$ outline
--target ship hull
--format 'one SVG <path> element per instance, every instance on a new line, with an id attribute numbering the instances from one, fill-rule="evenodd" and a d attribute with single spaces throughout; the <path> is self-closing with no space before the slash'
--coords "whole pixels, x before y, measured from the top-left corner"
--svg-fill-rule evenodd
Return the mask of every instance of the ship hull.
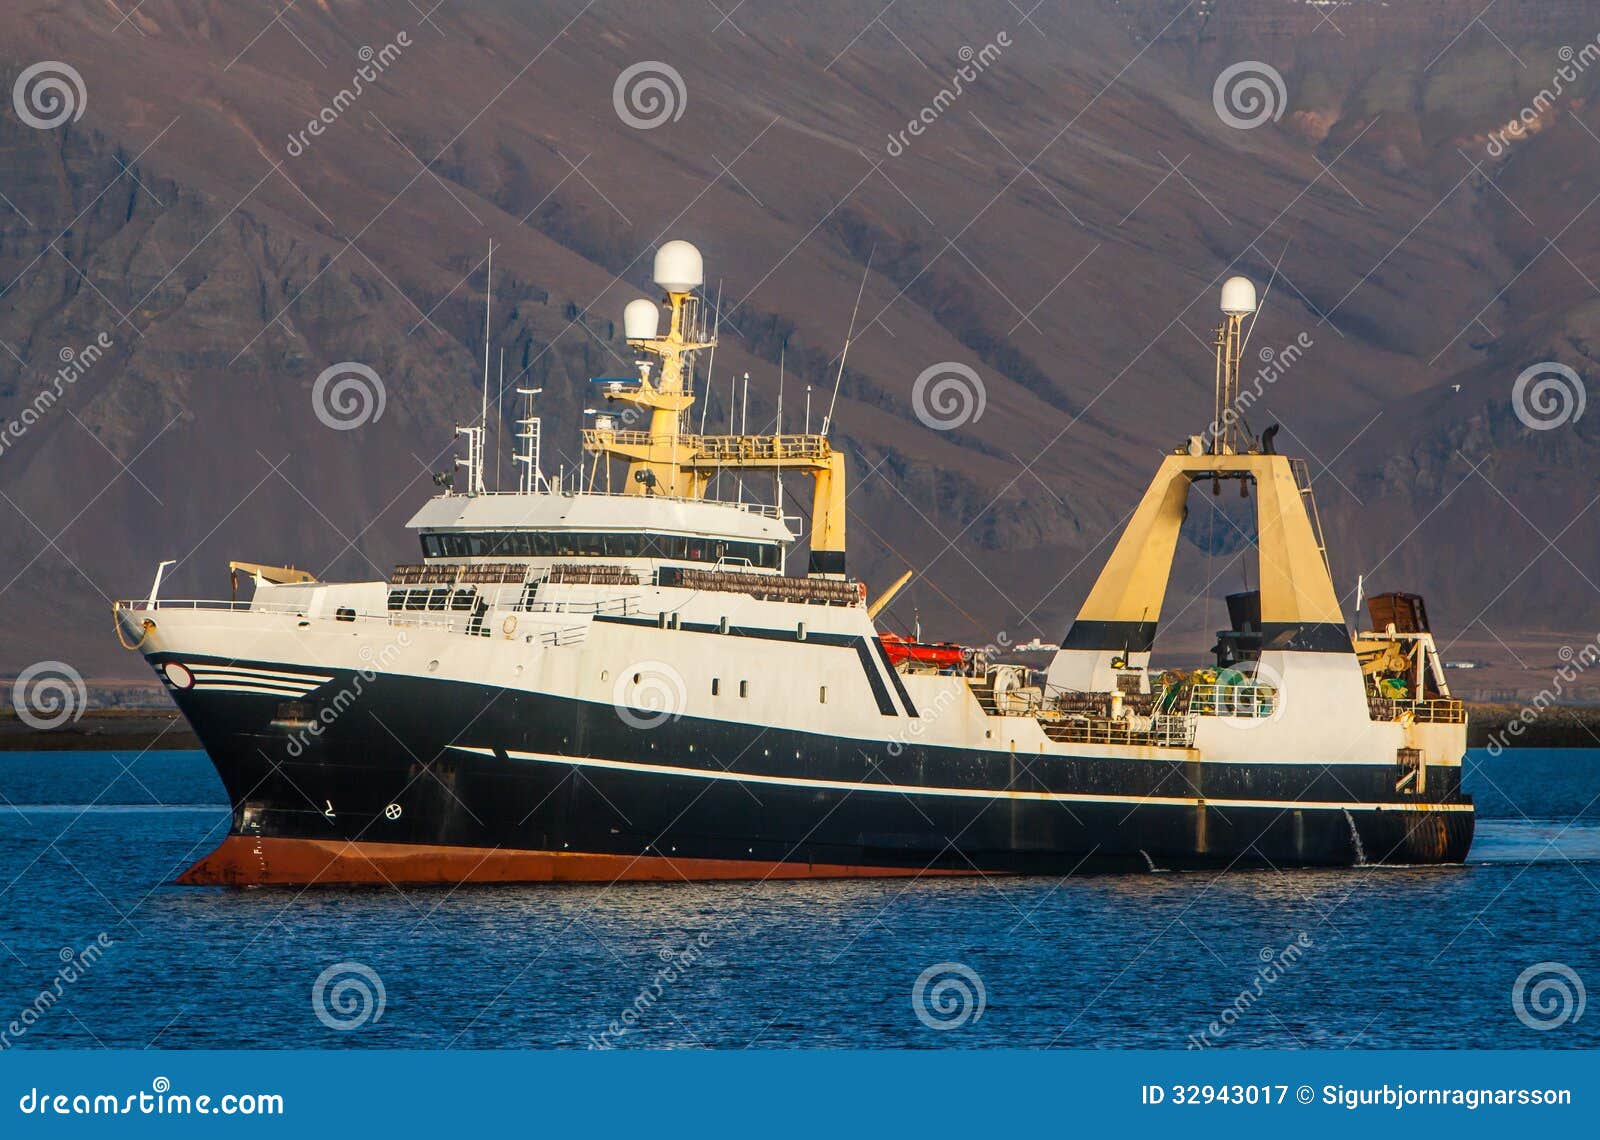
<path id="1" fill-rule="evenodd" d="M 306 706 L 261 691 L 175 691 L 227 789 L 234 814 L 229 838 L 178 880 L 189 884 L 416 883 L 836 878 L 1218 868 L 1460 863 L 1472 841 L 1473 813 L 1454 766 L 1430 770 L 1427 797 L 1396 792 L 1397 769 L 1391 764 L 1216 763 L 1179 749 L 1177 758 L 1029 755 L 998 750 L 931 747 L 690 717 L 659 717 L 550 694 L 409 675 L 351 676 L 328 681 L 328 690 L 360 694 L 307 718 Z"/>

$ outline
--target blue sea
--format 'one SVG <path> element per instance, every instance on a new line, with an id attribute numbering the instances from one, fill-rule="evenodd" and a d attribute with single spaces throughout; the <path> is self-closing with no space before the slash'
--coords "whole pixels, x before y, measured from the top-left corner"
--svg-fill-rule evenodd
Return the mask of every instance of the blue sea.
<path id="1" fill-rule="evenodd" d="M 167 884 L 227 831 L 223 787 L 200 752 L 0 754 L 0 1047 L 508 1048 L 983 1047 L 1138 1048 L 1539 1048 L 1600 1046 L 1600 1011 L 1587 1010 L 1585 982 L 1600 985 L 1600 751 L 1522 750 L 1470 755 L 1467 782 L 1479 805 L 1478 838 L 1466 867 L 814 883 L 267 889 L 180 888 Z"/>

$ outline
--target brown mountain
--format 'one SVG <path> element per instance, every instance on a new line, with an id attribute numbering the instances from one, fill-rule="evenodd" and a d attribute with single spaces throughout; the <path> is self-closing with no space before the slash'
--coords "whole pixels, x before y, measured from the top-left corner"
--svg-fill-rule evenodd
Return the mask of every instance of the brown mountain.
<path id="1" fill-rule="evenodd" d="M 542 384 L 548 467 L 573 463 L 587 379 L 626 368 L 620 308 L 647 289 L 651 251 L 665 236 L 694 240 L 722 291 L 725 320 L 707 414 L 725 422 L 730 379 L 751 372 L 751 427 L 773 420 L 782 353 L 786 427 L 826 406 L 859 283 L 867 282 L 837 409 L 838 436 L 854 454 L 853 567 L 876 587 L 910 564 L 924 572 L 891 613 L 943 637 L 1059 638 L 1159 453 L 1207 425 L 1216 288 L 1233 271 L 1273 284 L 1249 353 L 1310 344 L 1250 413 L 1254 428 L 1281 422 L 1280 448 L 1310 457 L 1339 585 L 1420 590 L 1461 653 L 1544 668 L 1553 643 L 1584 644 L 1600 626 L 1592 417 L 1534 432 L 1513 412 L 1512 383 L 1531 364 L 1560 361 L 1586 378 L 1600 337 L 1600 240 L 1591 222 L 1600 147 L 1591 4 L 1566 0 L 1416 0 L 1404 4 L 1126 0 L 1028 4 L 442 3 L 10 2 L 0 58 L 5 95 L 39 62 L 67 64 L 83 81 L 78 118 L 32 127 L 11 98 L 0 113 L 0 422 L 63 389 L 0 453 L 0 595 L 8 629 L 0 675 L 54 657 L 106 681 L 141 672 L 112 640 L 108 601 L 146 591 L 158 559 L 179 558 L 164 594 L 219 596 L 227 558 L 292 562 L 335 577 L 376 574 L 414 553 L 402 524 L 450 461 L 453 424 L 475 417 L 482 386 L 484 251 L 496 242 L 492 343 L 518 384 Z M 1202 651 L 1242 573 L 1228 518 L 1196 500 L 1170 607 L 1177 648 Z M 355 431 L 330 430 L 312 411 L 316 377 L 343 360 L 367 364 L 383 379 L 384 413 Z M 913 381 L 941 361 L 968 365 L 983 382 L 982 416 L 934 431 L 913 414 Z M 1278 115 L 1246 130 L 1223 121 L 1212 88 L 1237 63 Z M 660 108 L 613 102 L 619 76 L 641 63 L 668 65 L 659 125 L 631 126 Z M 52 377 L 102 333 L 111 347 L 70 385 Z"/>

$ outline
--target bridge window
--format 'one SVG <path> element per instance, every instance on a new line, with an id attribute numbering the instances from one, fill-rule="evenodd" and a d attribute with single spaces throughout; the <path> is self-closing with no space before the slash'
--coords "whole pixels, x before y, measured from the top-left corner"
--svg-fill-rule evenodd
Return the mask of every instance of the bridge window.
<path id="1" fill-rule="evenodd" d="M 640 533 L 495 531 L 487 532 L 442 532 L 421 535 L 422 552 L 426 558 L 649 558 L 706 563 L 728 563 L 742 567 L 778 569 L 780 556 L 779 546 L 773 543 Z"/>
<path id="2" fill-rule="evenodd" d="M 477 591 L 471 588 L 455 589 L 448 587 L 404 587 L 389 589 L 386 608 L 391 611 L 423 611 L 436 612 L 472 610 Z"/>

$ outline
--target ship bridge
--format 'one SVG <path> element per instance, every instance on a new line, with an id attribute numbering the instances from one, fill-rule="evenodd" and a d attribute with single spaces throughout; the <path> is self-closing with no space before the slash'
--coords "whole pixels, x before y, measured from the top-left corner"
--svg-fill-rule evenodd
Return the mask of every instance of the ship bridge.
<path id="1" fill-rule="evenodd" d="M 708 500 L 584 492 L 580 493 L 494 493 L 474 495 L 445 494 L 427 501 L 407 525 L 418 532 L 425 559 L 434 559 L 645 558 L 679 562 L 719 564 L 773 572 L 781 570 L 784 552 L 796 539 L 774 506 Z"/>

